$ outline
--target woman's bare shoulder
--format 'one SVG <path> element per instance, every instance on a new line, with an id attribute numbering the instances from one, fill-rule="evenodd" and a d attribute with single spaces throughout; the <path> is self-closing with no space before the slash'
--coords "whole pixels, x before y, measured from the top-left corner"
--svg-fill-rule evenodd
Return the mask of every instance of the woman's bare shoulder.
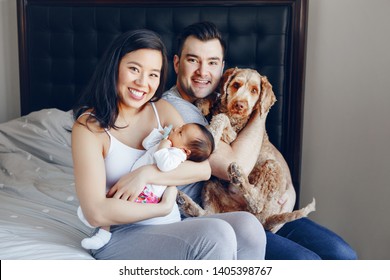
<path id="1" fill-rule="evenodd" d="M 80 130 L 84 130 L 84 129 L 88 130 L 93 133 L 100 133 L 105 131 L 100 125 L 100 124 L 90 111 L 87 111 L 78 117 L 76 121 L 74 122 L 73 129 Z"/>
<path id="2" fill-rule="evenodd" d="M 167 101 L 163 99 L 161 99 L 155 102 L 154 103 L 158 109 L 167 109 L 169 110 L 173 108 L 175 110 L 173 106 Z"/>
<path id="3" fill-rule="evenodd" d="M 175 108 L 175 107 L 168 102 L 168 101 L 161 99 L 159 101 L 155 102 L 160 118 L 164 123 L 174 124 L 174 126 L 179 125 L 180 125 L 184 122 L 180 114 Z"/>
<path id="4" fill-rule="evenodd" d="M 155 103 L 156 106 L 159 112 L 163 114 L 174 114 L 180 116 L 179 112 L 176 110 L 174 106 L 167 101 L 162 99 L 161 99 L 156 102 Z"/>

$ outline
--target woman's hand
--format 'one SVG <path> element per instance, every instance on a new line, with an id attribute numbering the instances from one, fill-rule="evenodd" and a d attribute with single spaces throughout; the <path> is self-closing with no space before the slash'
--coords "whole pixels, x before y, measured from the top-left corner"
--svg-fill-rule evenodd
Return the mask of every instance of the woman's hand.
<path id="1" fill-rule="evenodd" d="M 114 186 L 113 185 L 107 194 L 107 197 L 112 198 L 116 198 L 124 200 L 133 201 L 136 199 L 143 190 L 147 183 L 147 171 L 149 166 L 143 166 L 121 177 Z"/>

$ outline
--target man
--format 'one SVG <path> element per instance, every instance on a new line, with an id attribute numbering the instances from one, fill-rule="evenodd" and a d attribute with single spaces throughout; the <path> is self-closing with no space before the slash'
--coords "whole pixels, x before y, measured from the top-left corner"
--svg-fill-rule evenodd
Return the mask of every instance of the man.
<path id="1" fill-rule="evenodd" d="M 215 25 L 210 22 L 199 22 L 186 27 L 181 34 L 178 43 L 178 52 L 174 57 L 174 68 L 177 75 L 176 85 L 164 93 L 163 97 L 173 105 L 182 116 L 185 122 L 196 122 L 207 126 L 207 121 L 192 103 L 199 98 L 205 98 L 217 89 L 224 69 L 224 60 L 226 45 Z M 337 235 L 307 219 L 304 218 L 287 224 L 276 234 L 267 231 L 267 244 L 266 259 L 319 259 L 323 258 L 336 259 L 356 259 L 356 253 Z M 252 170 L 259 155 L 264 134 L 266 117 L 261 117 L 256 111 L 248 124 L 238 135 L 236 140 L 229 145 L 221 141 L 218 148 L 211 156 L 209 160 L 213 175 L 224 180 L 228 180 L 227 170 L 230 163 L 234 161 L 240 165 L 247 175 Z M 199 182 L 194 184 L 179 187 L 185 192 L 196 202 L 201 204 L 201 190 L 203 183 Z M 296 197 L 294 188 L 290 187 L 279 202 L 285 211 L 291 211 L 294 206 Z"/>
<path id="2" fill-rule="evenodd" d="M 170 102 L 181 114 L 185 122 L 196 122 L 205 125 L 209 124 L 201 113 L 192 102 L 199 98 L 203 98 L 214 92 L 219 84 L 223 72 L 224 64 L 225 43 L 212 23 L 205 22 L 188 27 L 184 32 L 179 40 L 179 55 L 174 55 L 174 67 L 177 74 L 177 84 L 163 95 L 163 98 Z M 230 162 L 236 161 L 248 174 L 253 167 L 256 161 L 260 151 L 265 125 L 265 118 L 261 118 L 256 113 L 247 126 L 241 132 L 231 146 L 221 142 L 218 147 L 218 152 L 213 153 L 210 159 L 213 175 L 223 179 L 228 180 L 227 168 Z M 194 198 L 196 202 L 200 202 L 201 183 L 197 183 L 191 186 L 187 186 L 183 189 Z M 257 145 L 253 145 L 253 139 L 256 139 Z M 199 40 L 196 36 L 200 36 Z"/>

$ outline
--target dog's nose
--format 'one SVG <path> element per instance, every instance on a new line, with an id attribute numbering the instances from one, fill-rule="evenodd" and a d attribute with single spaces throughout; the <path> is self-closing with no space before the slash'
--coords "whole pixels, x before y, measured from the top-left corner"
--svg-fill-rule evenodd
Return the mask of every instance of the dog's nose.
<path id="1" fill-rule="evenodd" d="M 245 107 L 245 103 L 241 101 L 237 101 L 235 104 L 235 106 L 236 110 L 240 111 L 244 109 Z"/>

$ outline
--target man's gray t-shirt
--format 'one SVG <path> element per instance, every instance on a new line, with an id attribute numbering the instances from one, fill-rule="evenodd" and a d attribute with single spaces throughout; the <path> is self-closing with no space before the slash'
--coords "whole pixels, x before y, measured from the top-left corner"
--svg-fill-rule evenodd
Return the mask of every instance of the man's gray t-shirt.
<path id="1" fill-rule="evenodd" d="M 206 118 L 205 118 L 197 107 L 191 103 L 182 98 L 178 91 L 176 86 L 173 86 L 171 89 L 165 92 L 164 93 L 162 97 L 176 108 L 176 109 L 181 115 L 185 123 L 198 123 L 202 125 L 208 125 Z"/>
<path id="2" fill-rule="evenodd" d="M 175 85 L 170 90 L 166 91 L 163 95 L 163 99 L 164 99 L 174 106 L 181 115 L 185 123 L 198 123 L 204 125 L 208 125 L 208 122 L 197 107 L 191 103 L 183 99 L 180 95 Z M 181 186 L 178 186 L 178 189 L 182 191 L 191 197 L 194 201 L 200 205 L 202 205 L 201 200 L 201 193 L 203 185 L 203 181 L 195 183 Z"/>

